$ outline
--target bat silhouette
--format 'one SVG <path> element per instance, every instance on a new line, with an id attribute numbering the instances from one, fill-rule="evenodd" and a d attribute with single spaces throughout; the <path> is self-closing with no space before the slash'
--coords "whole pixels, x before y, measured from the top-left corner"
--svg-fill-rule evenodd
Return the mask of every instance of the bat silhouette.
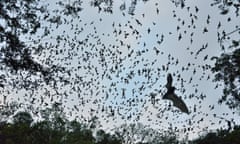
<path id="1" fill-rule="evenodd" d="M 181 111 L 186 113 L 189 114 L 189 111 L 186 105 L 182 99 L 180 98 L 182 97 L 178 97 L 174 92 L 176 88 L 172 86 L 172 79 L 173 81 L 171 74 L 169 73 L 167 77 L 167 85 L 166 83 L 167 92 L 163 97 L 163 99 L 171 100 L 172 101 L 174 106 L 180 109 Z"/>

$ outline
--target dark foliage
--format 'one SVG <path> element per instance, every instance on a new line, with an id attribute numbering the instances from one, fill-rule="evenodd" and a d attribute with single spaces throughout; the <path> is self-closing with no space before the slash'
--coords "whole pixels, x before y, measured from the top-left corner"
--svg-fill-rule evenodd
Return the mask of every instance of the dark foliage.
<path id="1" fill-rule="evenodd" d="M 215 66 L 212 70 L 217 73 L 215 77 L 216 81 L 224 81 L 224 84 L 225 86 L 223 90 L 223 95 L 221 99 L 219 101 L 220 103 L 225 102 L 231 107 L 229 108 L 234 108 L 238 106 L 240 103 L 240 88 L 238 85 L 240 82 L 240 49 L 236 49 L 231 53 L 225 53 L 220 56 L 221 57 L 216 58 L 216 61 Z"/>
<path id="2" fill-rule="evenodd" d="M 218 132 L 211 132 L 206 134 L 206 136 L 202 137 L 199 138 L 199 139 L 192 141 L 192 143 L 197 144 L 215 144 L 213 143 L 222 144 L 239 144 L 240 142 L 239 138 L 240 136 L 240 128 L 236 126 L 233 131 L 221 130 L 216 131 Z"/>
<path id="3" fill-rule="evenodd" d="M 48 48 L 38 44 L 37 49 L 34 47 L 28 46 L 26 42 L 25 36 L 32 36 L 36 34 L 38 30 L 42 28 L 41 26 L 44 19 L 48 19 L 47 18 L 49 14 L 45 5 L 39 3 L 39 1 L 31 0 L 25 0 L 19 1 L 13 0 L 9 1 L 7 0 L 3 0 L 0 4 L 0 20 L 2 21 L 0 25 L 0 53 L 0 64 L 1 64 L 0 68 L 3 73 L 5 73 L 5 76 L 1 77 L 1 87 L 5 87 L 5 83 L 12 84 L 12 87 L 17 88 L 26 88 L 26 89 L 38 87 L 40 82 L 45 82 L 48 84 L 49 82 L 54 80 L 53 75 L 54 73 L 63 69 L 55 65 L 51 64 L 46 65 L 46 64 L 38 62 L 33 58 L 33 53 L 36 55 L 40 55 L 43 50 Z M 12 79 L 12 82 L 7 82 L 7 78 L 14 76 L 19 76 L 20 80 Z M 35 80 L 31 79 L 31 76 L 38 76 L 39 72 L 42 80 Z M 75 12 L 79 11 L 74 9 L 73 11 Z M 66 9 L 71 9 L 70 7 Z"/>
<path id="4" fill-rule="evenodd" d="M 9 123 L 3 122 L 0 125 L 0 143 L 3 144 L 44 144 L 42 143 L 57 144 L 65 143 L 74 144 L 121 144 L 121 140 L 115 136 L 107 133 L 101 130 L 96 134 L 100 137 L 97 142 L 95 138 L 94 138 L 91 130 L 86 128 L 84 125 L 76 121 L 72 121 L 70 122 L 65 120 L 61 118 L 56 118 L 55 121 L 51 121 L 45 120 L 40 122 L 32 123 L 32 118 L 30 114 L 26 112 L 18 112 L 14 117 L 13 123 Z"/>
<path id="5" fill-rule="evenodd" d="M 224 82 L 224 86 L 223 93 L 222 97 L 219 99 L 219 103 L 226 103 L 231 109 L 240 107 L 240 86 L 239 88 L 240 80 L 240 54 L 239 39 L 235 36 L 238 35 L 239 37 L 240 31 L 239 26 L 236 26 L 232 31 L 227 33 L 224 29 L 222 32 L 218 32 L 218 41 L 223 52 L 219 57 L 213 57 L 212 60 L 216 60 L 215 63 L 214 67 L 212 69 L 213 72 L 215 72 L 215 81 L 217 81 Z M 236 17 L 240 16 L 239 15 L 239 12 L 240 2 L 236 0 L 216 0 L 210 5 L 213 6 L 218 6 L 221 15 L 226 15 L 226 16 L 230 15 L 230 11 L 235 10 Z M 222 23 L 219 23 L 218 28 L 220 28 L 221 24 Z M 229 22 L 231 19 L 228 18 Z"/>

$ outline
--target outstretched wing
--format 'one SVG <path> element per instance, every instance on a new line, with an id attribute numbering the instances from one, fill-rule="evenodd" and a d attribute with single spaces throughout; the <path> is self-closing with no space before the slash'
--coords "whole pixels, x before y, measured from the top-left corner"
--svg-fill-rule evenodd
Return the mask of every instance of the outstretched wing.
<path id="1" fill-rule="evenodd" d="M 189 111 L 186 105 L 183 100 L 174 93 L 166 93 L 163 97 L 163 99 L 167 99 L 172 101 L 174 106 L 180 109 L 181 111 L 186 113 L 189 114 Z"/>
<path id="2" fill-rule="evenodd" d="M 167 76 L 167 81 L 166 88 L 169 89 L 172 87 L 172 83 L 173 79 L 171 74 L 169 73 Z"/>

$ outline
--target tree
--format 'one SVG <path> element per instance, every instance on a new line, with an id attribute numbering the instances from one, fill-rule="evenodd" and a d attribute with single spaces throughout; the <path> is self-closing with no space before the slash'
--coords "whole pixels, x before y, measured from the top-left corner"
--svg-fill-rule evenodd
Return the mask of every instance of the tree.
<path id="1" fill-rule="evenodd" d="M 240 106 L 240 92 L 239 88 L 240 80 L 240 48 L 236 49 L 231 53 L 223 53 L 220 57 L 216 58 L 216 61 L 215 66 L 212 70 L 214 71 L 212 72 L 216 72 L 215 79 L 217 81 L 224 81 L 224 85 L 223 94 L 222 98 L 219 101 L 220 103 L 225 102 L 231 108 L 235 108 Z"/>
<path id="2" fill-rule="evenodd" d="M 11 69 L 9 69 L 12 73 L 16 72 L 15 73 L 19 70 L 28 70 L 32 72 L 37 71 L 41 71 L 43 72 L 42 66 L 34 61 L 31 56 L 31 49 L 27 48 L 25 44 L 21 41 L 19 36 L 21 35 L 28 34 L 34 34 L 38 31 L 36 30 L 41 27 L 39 15 L 38 17 L 37 12 L 38 11 L 44 12 L 46 10 L 42 7 L 38 8 L 36 3 L 38 2 L 25 0 L 20 2 L 14 1 L 8 2 L 10 1 L 4 0 L 1 4 L 1 10 L 0 8 L 1 13 L 0 17 L 2 21 L 3 20 L 5 25 L 1 24 L 0 27 L 0 31 L 1 35 L 0 40 L 1 43 L 6 42 L 6 44 L 5 45 L 1 47 L 1 55 L 3 55 L 1 58 L 1 63 L 5 65 L 7 67 Z M 31 67 L 26 67 L 29 66 Z"/>
<path id="3" fill-rule="evenodd" d="M 240 30 L 239 26 L 236 26 L 235 29 L 228 33 L 227 33 L 223 30 L 224 31 L 218 33 L 218 39 L 221 49 L 222 47 L 223 53 L 218 57 L 213 57 L 212 60 L 215 60 L 215 65 L 212 69 L 213 72 L 215 72 L 215 81 L 223 81 L 224 83 L 223 96 L 219 99 L 219 103 L 221 103 L 225 102 L 231 109 L 240 107 L 240 86 L 239 88 L 240 80 L 240 49 L 239 45 L 240 39 L 236 37 L 233 36 L 233 34 L 240 34 Z M 237 18 L 239 15 L 240 1 L 230 0 L 226 1 L 224 0 L 222 1 L 216 1 L 211 5 L 214 6 L 218 6 L 221 15 L 228 15 L 230 11 L 235 9 L 235 13 Z M 220 24 L 219 22 L 219 26 L 220 28 Z"/>
<path id="4" fill-rule="evenodd" d="M 129 124 L 124 124 L 119 127 L 116 128 L 116 136 L 121 139 L 123 143 L 127 143 L 131 144 L 133 143 L 137 143 L 142 144 L 140 143 L 162 144 L 175 144 L 179 143 L 179 142 L 176 135 L 174 129 L 173 131 L 171 127 L 168 131 L 161 131 L 150 128 L 148 128 L 144 125 L 141 123 L 133 123 Z"/>
<path id="5" fill-rule="evenodd" d="M 20 1 L 14 0 L 10 1 L 6 0 L 3 0 L 0 5 L 0 18 L 1 22 L 0 27 L 0 59 L 1 67 L 0 67 L 2 74 L 1 78 L 1 82 L 5 81 L 4 83 L 0 83 L 1 87 L 5 87 L 5 83 L 12 84 L 11 87 L 22 89 L 34 89 L 40 86 L 40 82 L 44 82 L 49 85 L 49 82 L 54 80 L 54 76 L 53 76 L 56 71 L 63 71 L 64 69 L 52 64 L 41 63 L 35 60 L 34 55 L 41 55 L 45 48 L 47 50 L 47 46 L 43 47 L 42 44 L 31 38 L 35 36 L 39 29 L 43 29 L 41 24 L 44 22 L 56 23 L 52 17 L 48 18 L 49 14 L 47 6 L 35 0 L 24 0 Z M 26 43 L 28 38 L 32 43 L 35 42 L 37 46 L 32 46 Z M 10 81 L 7 77 L 13 77 L 16 76 L 19 78 L 15 78 Z M 33 79 L 32 76 L 38 77 L 38 79 Z M 49 31 L 47 27 L 44 31 Z M 42 38 L 48 34 L 45 34 Z"/>
<path id="6" fill-rule="evenodd" d="M 107 133 L 106 134 L 104 130 L 98 130 L 96 136 L 96 144 L 119 144 L 123 143 L 121 141 L 121 139 L 120 139 L 114 135 L 112 135 Z"/>
<path id="7" fill-rule="evenodd" d="M 1 132 L 0 137 L 4 138 L 2 140 L 2 142 L 3 144 L 8 143 L 6 144 L 11 143 L 27 144 L 31 143 L 31 125 L 30 125 L 33 121 L 32 117 L 29 113 L 25 112 L 18 112 L 13 118 L 13 124 L 8 123 L 4 123 L 1 128 L 0 130 Z"/>
<path id="8" fill-rule="evenodd" d="M 238 138 L 240 135 L 239 127 L 235 127 L 233 131 L 227 131 L 222 129 L 218 130 L 215 132 L 210 132 L 208 133 L 204 136 L 198 138 L 198 139 L 191 141 L 191 143 L 196 144 L 210 144 L 214 143 L 223 144 L 227 144 L 231 143 L 232 144 L 236 144 L 240 142 L 239 138 Z"/>
<path id="9" fill-rule="evenodd" d="M 30 125 L 33 121 L 33 119 L 30 113 L 26 112 L 18 112 L 17 114 L 13 116 L 13 122 L 16 124 L 25 124 L 29 126 L 30 126 Z"/>
<path id="10" fill-rule="evenodd" d="M 47 143 L 56 144 L 73 143 L 90 144 L 94 144 L 95 140 L 92 134 L 92 130 L 84 128 L 79 122 L 67 122 L 63 123 L 62 119 L 58 117 L 53 121 L 46 120 L 38 122 L 32 122 L 32 120 L 31 115 L 27 112 L 18 112 L 14 117 L 13 123 L 9 123 L 5 122 L 0 123 L 0 140 L 1 144 L 11 144 L 9 143 L 18 144 L 33 144 L 31 143 L 38 144 Z M 68 125 L 69 123 L 71 127 Z"/>

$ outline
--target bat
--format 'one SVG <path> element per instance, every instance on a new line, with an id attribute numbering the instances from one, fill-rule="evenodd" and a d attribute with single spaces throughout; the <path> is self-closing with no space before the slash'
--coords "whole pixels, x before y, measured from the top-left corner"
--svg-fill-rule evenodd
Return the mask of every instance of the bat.
<path id="1" fill-rule="evenodd" d="M 168 74 L 167 79 L 167 85 L 166 83 L 167 92 L 163 97 L 163 99 L 171 100 L 172 101 L 174 106 L 181 110 L 181 111 L 186 113 L 189 114 L 189 111 L 186 105 L 182 99 L 180 98 L 182 97 L 177 96 L 174 91 L 175 91 L 176 88 L 172 86 L 172 79 L 173 81 L 171 74 Z"/>
<path id="2" fill-rule="evenodd" d="M 169 89 L 172 87 L 172 83 L 173 79 L 170 73 L 169 73 L 167 77 L 167 81 L 166 88 Z"/>

